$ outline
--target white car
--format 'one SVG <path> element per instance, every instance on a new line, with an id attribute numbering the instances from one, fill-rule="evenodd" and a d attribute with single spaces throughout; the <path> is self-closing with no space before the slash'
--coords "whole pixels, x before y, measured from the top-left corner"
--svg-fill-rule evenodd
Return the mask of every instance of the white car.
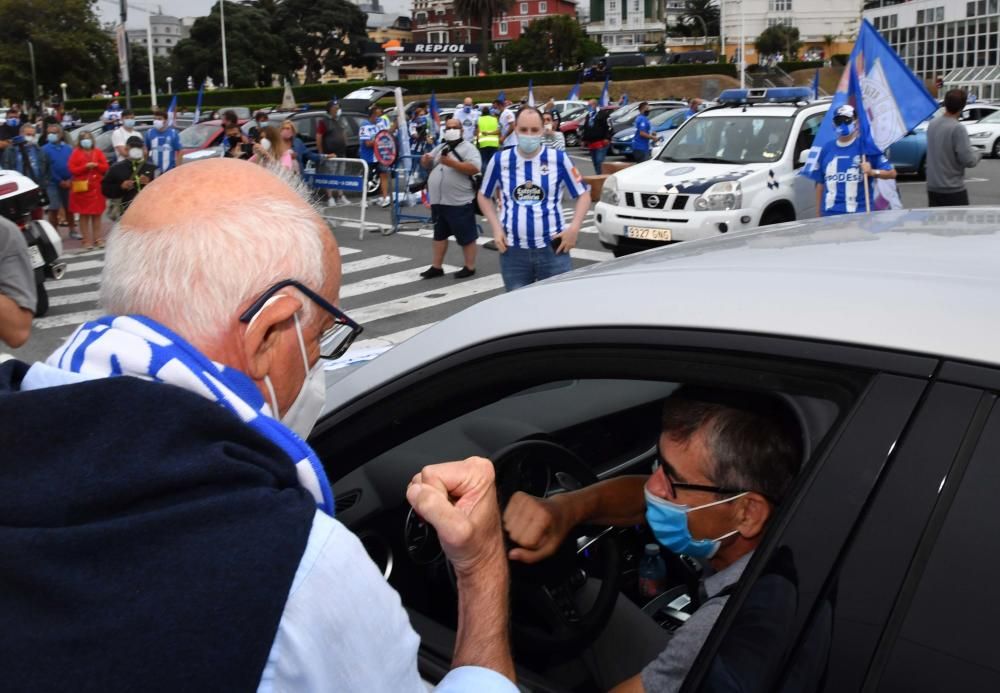
<path id="1" fill-rule="evenodd" d="M 733 231 L 816 216 L 814 182 L 798 174 L 830 102 L 809 102 L 808 90 L 788 88 L 775 90 L 731 90 L 722 95 L 719 106 L 701 112 L 684 123 L 650 161 L 622 170 L 606 179 L 594 216 L 601 243 L 617 256 L 670 242 L 708 238 Z"/>
<path id="2" fill-rule="evenodd" d="M 977 122 L 962 122 L 969 134 L 970 143 L 972 147 L 995 158 L 1000 158 L 1000 111 L 997 111 Z"/>

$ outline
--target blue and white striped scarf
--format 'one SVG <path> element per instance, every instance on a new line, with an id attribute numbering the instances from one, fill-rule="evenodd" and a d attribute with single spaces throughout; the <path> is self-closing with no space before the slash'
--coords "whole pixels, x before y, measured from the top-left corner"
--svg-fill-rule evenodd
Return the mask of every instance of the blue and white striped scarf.
<path id="1" fill-rule="evenodd" d="M 94 378 L 128 376 L 170 384 L 200 395 L 223 406 L 283 450 L 295 464 L 300 483 L 315 499 L 318 507 L 331 516 L 335 513 L 331 488 L 320 461 L 309 445 L 285 425 L 272 417 L 270 408 L 257 388 L 245 374 L 208 359 L 182 338 L 155 321 L 143 316 L 106 316 L 82 325 L 45 363 L 49 366 Z"/>

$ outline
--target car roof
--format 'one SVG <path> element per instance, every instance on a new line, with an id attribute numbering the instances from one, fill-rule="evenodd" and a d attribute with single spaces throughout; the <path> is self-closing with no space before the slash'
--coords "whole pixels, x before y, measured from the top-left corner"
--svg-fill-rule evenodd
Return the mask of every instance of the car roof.
<path id="1" fill-rule="evenodd" d="M 597 264 L 478 303 L 402 343 L 347 378 L 332 392 L 340 403 L 449 353 L 520 333 L 594 327 L 650 327 L 690 329 L 790 337 L 813 341 L 857 345 L 1000 365 L 1000 338 L 990 327 L 1000 296 L 1000 207 L 899 210 L 811 219 L 699 241 L 688 241 Z"/>
<path id="2" fill-rule="evenodd" d="M 769 103 L 741 104 L 725 104 L 713 106 L 697 113 L 694 117 L 745 116 L 751 117 L 763 114 L 773 116 L 791 116 L 807 109 L 813 109 L 828 108 L 830 104 L 821 102 L 810 102 L 803 104 Z"/>

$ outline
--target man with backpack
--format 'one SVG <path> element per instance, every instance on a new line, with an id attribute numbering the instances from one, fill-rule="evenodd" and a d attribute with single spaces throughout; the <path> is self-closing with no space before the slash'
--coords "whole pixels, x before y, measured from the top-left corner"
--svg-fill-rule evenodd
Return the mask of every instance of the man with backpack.
<path id="1" fill-rule="evenodd" d="M 344 175 L 344 163 L 329 161 L 338 157 L 342 158 L 346 156 L 346 138 L 351 129 L 341 112 L 338 98 L 333 98 L 327 105 L 328 118 L 322 120 L 317 124 L 316 133 L 316 142 L 318 154 L 324 159 L 317 172 L 334 175 Z M 329 207 L 338 204 L 346 205 L 350 203 L 342 191 L 338 191 L 335 201 L 333 191 L 327 191 L 327 203 Z"/>
<path id="2" fill-rule="evenodd" d="M 582 127 L 581 140 L 585 147 L 590 153 L 596 175 L 600 175 L 602 163 L 606 158 L 612 135 L 612 127 L 609 121 L 610 109 L 598 109 L 596 100 L 591 98 L 588 102 L 588 113 Z"/>

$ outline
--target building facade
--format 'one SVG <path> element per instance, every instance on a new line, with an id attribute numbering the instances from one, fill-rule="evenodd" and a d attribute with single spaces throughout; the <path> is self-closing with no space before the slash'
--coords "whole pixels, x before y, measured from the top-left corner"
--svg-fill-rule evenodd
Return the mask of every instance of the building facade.
<path id="1" fill-rule="evenodd" d="M 413 43 L 456 44 L 479 43 L 481 30 L 479 21 L 456 15 L 454 3 L 449 0 L 413 0 L 412 21 Z"/>
<path id="2" fill-rule="evenodd" d="M 129 42 L 146 47 L 151 33 L 153 52 L 154 57 L 168 57 L 178 42 L 190 36 L 190 26 L 180 18 L 167 15 L 151 15 L 149 18 L 150 32 L 145 29 L 129 29 L 127 33 Z"/>
<path id="3" fill-rule="evenodd" d="M 915 73 L 929 83 L 942 82 L 944 88 L 963 88 L 982 99 L 1000 99 L 1000 72 L 998 58 L 998 25 L 1000 18 L 998 0 L 914 0 L 906 3 L 868 2 L 864 15 L 880 32 Z"/>
<path id="4" fill-rule="evenodd" d="M 494 43 L 503 43 L 519 38 L 525 31 L 532 21 L 550 16 L 561 15 L 576 17 L 577 7 L 575 0 L 514 0 L 510 10 L 493 19 L 492 28 L 492 39 Z"/>
<path id="5" fill-rule="evenodd" d="M 827 59 L 838 53 L 849 53 L 860 26 L 862 0 L 720 0 L 722 30 L 727 60 L 734 63 L 739 60 L 741 25 L 745 44 L 746 62 L 750 64 L 763 61 L 754 48 L 755 39 L 767 28 L 780 25 L 798 28 L 801 43 L 800 58 L 806 53 Z M 789 59 L 793 56 L 782 56 Z"/>
<path id="6" fill-rule="evenodd" d="M 604 46 L 609 53 L 622 52 L 635 52 L 656 46 L 665 37 L 667 24 L 666 20 L 673 10 L 668 8 L 676 6 L 683 10 L 684 0 L 590 0 L 589 9 L 590 20 L 586 27 L 588 37 Z"/>

